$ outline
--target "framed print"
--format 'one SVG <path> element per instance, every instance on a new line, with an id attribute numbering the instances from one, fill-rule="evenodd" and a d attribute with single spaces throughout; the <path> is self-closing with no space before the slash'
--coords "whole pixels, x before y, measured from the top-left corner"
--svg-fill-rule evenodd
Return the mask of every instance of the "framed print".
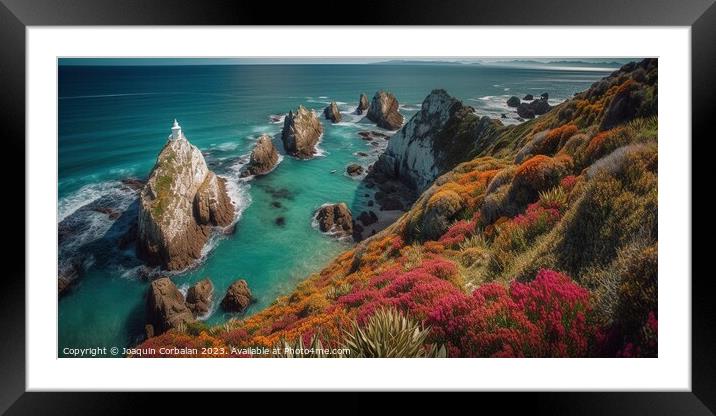
<path id="1" fill-rule="evenodd" d="M 705 129 L 713 93 L 715 7 L 708 1 L 677 6 L 648 1 L 626 5 L 546 4 L 518 7 L 507 2 L 478 10 L 475 4 L 425 5 L 376 5 L 382 17 L 375 21 L 362 11 L 344 19 L 347 26 L 281 26 L 252 17 L 267 12 L 257 5 L 212 6 L 188 3 L 125 6 L 81 1 L 58 5 L 7 2 L 3 7 L 3 103 L 10 158 L 8 184 L 21 188 L 12 172 L 24 171 L 24 187 L 7 195 L 24 195 L 24 265 L 8 278 L 4 308 L 3 409 L 18 414 L 61 408 L 81 399 L 54 393 L 93 391 L 80 407 L 96 414 L 133 391 L 413 391 L 538 392 L 530 411 L 584 413 L 710 414 L 714 408 L 713 310 L 703 278 L 692 278 L 692 131 Z"/>

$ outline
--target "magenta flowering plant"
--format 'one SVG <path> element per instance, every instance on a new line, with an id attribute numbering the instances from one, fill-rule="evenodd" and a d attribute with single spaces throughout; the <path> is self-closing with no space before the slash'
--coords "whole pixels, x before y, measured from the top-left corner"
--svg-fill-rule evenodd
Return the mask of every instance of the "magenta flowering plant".
<path id="1" fill-rule="evenodd" d="M 551 270 L 544 269 L 539 271 L 534 280 L 527 283 L 514 282 L 508 287 L 495 283 L 485 284 L 474 291 L 472 296 L 463 294 L 443 297 L 428 315 L 426 322 L 432 329 L 432 341 L 445 344 L 450 356 L 473 357 L 572 357 L 588 355 L 589 342 L 596 334 L 597 328 L 588 321 L 587 316 L 590 312 L 589 293 L 565 275 Z"/>
<path id="2" fill-rule="evenodd" d="M 471 236 L 475 233 L 477 221 L 474 221 L 461 220 L 456 222 L 437 240 L 445 246 L 454 248 Z"/>

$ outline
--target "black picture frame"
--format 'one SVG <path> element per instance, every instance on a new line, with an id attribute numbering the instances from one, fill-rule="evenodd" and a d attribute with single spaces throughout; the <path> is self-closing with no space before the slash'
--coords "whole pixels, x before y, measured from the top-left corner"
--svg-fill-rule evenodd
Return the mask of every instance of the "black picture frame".
<path id="1" fill-rule="evenodd" d="M 315 4 L 307 15 L 303 3 L 277 4 L 265 2 L 167 0 L 31 0 L 0 0 L 0 86 L 4 165 L 15 174 L 5 184 L 5 195 L 10 196 L 3 206 L 7 265 L 0 288 L 0 411 L 10 414 L 124 414 L 141 407 L 141 400 L 154 401 L 144 393 L 88 393 L 74 394 L 25 392 L 25 266 L 26 252 L 25 225 L 32 220 L 25 213 L 25 181 L 19 181 L 20 172 L 25 173 L 25 65 L 26 27 L 46 25 L 231 25 L 283 24 L 454 25 L 589 25 L 630 26 L 635 25 L 690 26 L 692 39 L 692 136 L 710 139 L 712 134 L 706 136 L 716 100 L 716 83 L 711 79 L 716 72 L 716 7 L 713 0 L 672 1 L 668 0 L 543 0 L 539 2 L 522 2 L 515 0 L 485 1 L 429 1 L 421 0 L 384 2 L 367 0 L 347 12 L 339 13 L 328 4 Z M 482 394 L 479 398 L 481 408 L 488 409 L 496 403 L 505 411 L 525 410 L 533 414 L 596 414 L 707 415 L 716 413 L 716 355 L 712 350 L 716 333 L 716 310 L 709 288 L 710 273 L 692 277 L 692 388 L 690 392 L 511 393 Z M 359 396 L 339 397 L 345 408 L 371 411 L 370 401 Z M 161 399 L 162 403 L 174 402 L 187 411 L 193 406 L 185 400 Z M 291 401 L 276 401 L 276 410 L 291 408 Z M 691 174 L 695 181 L 702 176 L 694 161 Z M 700 208 L 692 202 L 694 215 Z M 674 276 L 688 280 L 692 276 Z"/>

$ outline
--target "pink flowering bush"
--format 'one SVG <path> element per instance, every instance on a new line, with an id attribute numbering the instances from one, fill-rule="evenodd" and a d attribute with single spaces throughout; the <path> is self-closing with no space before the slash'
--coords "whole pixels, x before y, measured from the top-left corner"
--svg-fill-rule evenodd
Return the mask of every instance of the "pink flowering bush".
<path id="1" fill-rule="evenodd" d="M 505 264 L 511 259 L 514 254 L 526 250 L 529 246 L 537 237 L 550 230 L 560 220 L 560 210 L 553 208 L 546 208 L 538 203 L 534 203 L 529 205 L 525 213 L 516 216 L 499 227 L 499 232 L 493 244 L 496 262 L 492 263 L 494 267 Z"/>
<path id="2" fill-rule="evenodd" d="M 529 320 L 537 325 L 543 338 L 543 343 L 537 351 L 540 356 L 586 356 L 589 339 L 586 335 L 594 332 L 586 322 L 586 313 L 590 311 L 589 292 L 584 288 L 575 283 L 566 275 L 547 269 L 541 269 L 533 282 L 525 283 L 514 282 L 510 289 L 510 295 Z"/>
<path id="3" fill-rule="evenodd" d="M 524 232 L 527 239 L 531 239 L 549 230 L 560 219 L 560 213 L 558 209 L 552 208 L 546 208 L 538 203 L 530 204 L 524 214 L 521 214 L 513 218 L 512 222 L 515 226 L 520 228 Z"/>
<path id="4" fill-rule="evenodd" d="M 361 323 L 371 316 L 373 312 L 381 307 L 393 307 L 406 312 L 415 319 L 423 320 L 442 297 L 453 294 L 461 294 L 460 289 L 449 281 L 458 274 L 457 267 L 451 262 L 437 256 L 425 259 L 419 266 L 407 271 L 403 269 L 402 265 L 398 264 L 370 279 L 367 285 L 355 289 L 350 293 L 338 298 L 338 303 L 347 307 L 357 309 L 357 320 Z"/>
<path id="5" fill-rule="evenodd" d="M 391 255 L 395 255 L 399 253 L 401 249 L 405 246 L 404 240 L 399 236 L 396 236 L 391 240 L 390 245 L 390 251 Z"/>
<path id="6" fill-rule="evenodd" d="M 456 222 L 442 235 L 438 241 L 446 247 L 450 247 L 454 248 L 471 236 L 475 233 L 476 221 L 471 221 L 461 220 Z"/>
<path id="7" fill-rule="evenodd" d="M 568 276 L 543 268 L 532 282 L 526 283 L 513 282 L 508 288 L 496 283 L 483 285 L 473 292 L 472 296 L 464 295 L 445 296 L 429 314 L 425 323 L 431 327 L 432 342 L 442 343 L 446 346 L 449 356 L 472 357 L 572 357 L 588 355 L 589 342 L 597 333 L 597 328 L 588 322 L 587 315 L 591 312 L 588 291 L 575 283 Z"/>

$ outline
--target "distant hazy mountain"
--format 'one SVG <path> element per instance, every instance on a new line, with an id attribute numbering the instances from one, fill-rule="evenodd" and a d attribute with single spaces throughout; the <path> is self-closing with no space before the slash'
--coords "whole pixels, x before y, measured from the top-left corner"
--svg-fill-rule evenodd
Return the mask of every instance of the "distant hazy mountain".
<path id="1" fill-rule="evenodd" d="M 472 62 L 456 61 L 428 60 L 389 60 L 387 61 L 383 61 L 375 62 L 375 64 L 384 65 L 463 65 Z"/>
<path id="2" fill-rule="evenodd" d="M 560 65 L 583 66 L 601 66 L 620 67 L 629 62 L 637 60 L 636 58 L 618 58 L 607 60 L 596 58 L 579 58 L 581 59 L 569 60 L 530 60 L 524 59 L 506 60 L 487 62 L 483 62 L 484 64 L 501 65 Z"/>

